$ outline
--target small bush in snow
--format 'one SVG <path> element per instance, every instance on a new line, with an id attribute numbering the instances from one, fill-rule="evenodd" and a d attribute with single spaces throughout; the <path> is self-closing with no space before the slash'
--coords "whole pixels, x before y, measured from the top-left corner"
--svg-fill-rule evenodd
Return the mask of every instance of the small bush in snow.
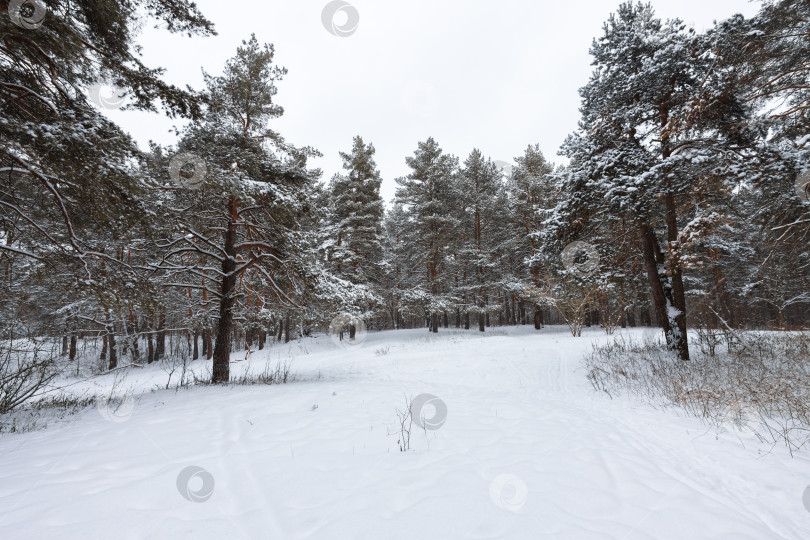
<path id="1" fill-rule="evenodd" d="M 279 361 L 273 369 L 268 363 L 262 372 L 257 374 L 252 374 L 248 368 L 242 375 L 231 380 L 231 384 L 242 385 L 246 385 L 265 384 L 269 385 L 276 384 L 284 384 L 292 382 L 296 379 L 295 373 L 291 372 L 291 365 L 288 363 L 280 363 Z"/>
<path id="2" fill-rule="evenodd" d="M 396 409 L 397 425 L 394 434 L 389 431 L 389 435 L 396 436 L 398 449 L 402 452 L 410 450 L 410 443 L 413 424 L 412 403 L 411 399 L 405 396 L 405 410 Z"/>
<path id="3" fill-rule="evenodd" d="M 0 415 L 0 434 L 13 433 L 23 433 L 43 429 L 52 423 L 58 422 L 87 408 L 95 403 L 95 399 L 91 397 L 80 397 L 68 395 L 59 395 L 29 402 L 13 411 Z"/>
<path id="4" fill-rule="evenodd" d="M 44 388 L 60 373 L 57 364 L 58 355 L 53 346 L 49 347 L 46 341 L 31 339 L 9 339 L 0 341 L 0 414 L 4 414 L 12 411 L 36 395 Z"/>

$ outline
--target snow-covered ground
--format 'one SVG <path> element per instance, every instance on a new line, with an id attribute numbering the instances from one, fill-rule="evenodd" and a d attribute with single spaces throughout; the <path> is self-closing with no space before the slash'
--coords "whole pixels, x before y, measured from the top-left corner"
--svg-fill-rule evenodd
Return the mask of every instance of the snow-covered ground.
<path id="1" fill-rule="evenodd" d="M 810 515 L 801 498 L 810 481 L 810 460 L 805 454 L 791 458 L 783 448 L 765 448 L 748 433 L 718 431 L 672 410 L 657 410 L 628 398 L 612 399 L 592 391 L 579 362 L 594 343 L 611 339 L 595 328 L 576 340 L 560 326 L 538 332 L 525 327 L 496 329 L 482 336 L 476 331 L 441 330 L 437 336 L 421 329 L 372 333 L 361 348 L 342 350 L 325 337 L 272 347 L 251 355 L 250 370 L 290 359 L 300 380 L 288 385 L 219 387 L 150 391 L 166 384 L 167 374 L 158 366 L 132 370 L 117 386 L 143 392 L 130 409 L 126 405 L 113 413 L 90 409 L 71 421 L 34 432 L 0 437 L 0 539 L 89 538 L 444 539 L 535 539 L 543 537 L 587 539 L 810 538 Z M 422 411 L 431 429 L 414 428 L 409 452 L 399 452 L 397 411 L 406 411 L 405 398 L 424 394 L 438 397 Z M 78 393 L 110 391 L 112 374 L 69 387 Z M 232 363 L 234 373 L 247 368 L 247 362 Z M 197 361 L 193 368 L 202 374 L 206 362 Z"/>

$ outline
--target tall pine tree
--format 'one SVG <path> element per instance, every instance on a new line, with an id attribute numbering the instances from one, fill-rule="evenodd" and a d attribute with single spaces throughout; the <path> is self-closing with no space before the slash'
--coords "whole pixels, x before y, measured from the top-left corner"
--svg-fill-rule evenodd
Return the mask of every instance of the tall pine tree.
<path id="1" fill-rule="evenodd" d="M 458 158 L 445 154 L 432 137 L 419 144 L 413 156 L 405 159 L 412 171 L 407 177 L 398 179 L 397 202 L 405 207 L 409 217 L 410 226 L 407 237 L 408 249 L 413 255 L 415 266 L 414 270 L 422 275 L 420 287 L 424 295 L 424 307 L 431 332 L 438 332 L 439 316 L 452 306 L 448 296 L 450 277 L 448 270 L 449 247 L 459 224 L 452 211 L 455 200 L 454 176 L 458 167 Z"/>

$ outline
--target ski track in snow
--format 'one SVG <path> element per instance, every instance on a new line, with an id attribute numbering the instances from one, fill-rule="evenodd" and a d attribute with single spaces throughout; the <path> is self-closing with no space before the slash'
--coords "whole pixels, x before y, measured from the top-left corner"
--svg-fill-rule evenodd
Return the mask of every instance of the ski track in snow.
<path id="1" fill-rule="evenodd" d="M 287 385 L 198 388 L 150 392 L 156 385 L 165 386 L 167 375 L 157 365 L 130 371 L 124 386 L 142 391 L 128 420 L 113 423 L 91 408 L 75 419 L 38 432 L 0 437 L 0 539 L 82 538 L 453 539 L 722 539 L 810 538 L 810 514 L 800 500 L 810 481 L 810 459 L 802 453 L 791 459 L 783 447 L 765 447 L 749 434 L 717 431 L 672 409 L 658 410 L 632 399 L 597 394 L 587 381 L 580 361 L 594 343 L 612 339 L 596 328 L 575 339 L 563 328 L 494 328 L 482 337 L 477 331 L 440 330 L 438 336 L 422 329 L 371 333 L 363 347 L 344 351 L 322 336 L 255 352 L 250 363 L 253 373 L 291 357 L 299 381 Z M 397 450 L 397 409 L 405 410 L 405 396 L 433 393 L 448 405 L 447 423 L 434 432 L 414 427 L 410 453 Z M 191 465 L 205 468 L 216 480 L 212 497 L 204 503 L 189 502 L 180 495 L 175 483 L 181 470 Z M 70 387 L 75 392 L 108 392 L 112 375 Z M 495 478 L 512 478 L 499 493 Z M 248 368 L 247 361 L 231 364 L 235 373 Z M 198 361 L 192 367 L 201 374 L 206 362 Z M 385 356 L 374 351 L 390 345 Z"/>

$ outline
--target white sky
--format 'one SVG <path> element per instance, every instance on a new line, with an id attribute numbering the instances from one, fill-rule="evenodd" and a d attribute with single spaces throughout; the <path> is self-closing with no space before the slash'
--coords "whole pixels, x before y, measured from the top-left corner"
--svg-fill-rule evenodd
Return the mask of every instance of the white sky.
<path id="1" fill-rule="evenodd" d="M 202 12 L 215 24 L 219 35 L 212 38 L 189 38 L 146 27 L 138 38 L 146 65 L 167 67 L 167 81 L 202 89 L 201 68 L 217 74 L 241 41 L 254 32 L 260 41 L 276 44 L 276 62 L 290 71 L 280 84 L 276 102 L 285 108 L 285 115 L 270 126 L 294 144 L 314 146 L 325 155 L 312 164 L 323 169 L 322 181 L 342 169 L 338 152 L 350 149 L 352 137 L 358 134 L 377 148 L 376 160 L 383 177 L 382 195 L 387 202 L 395 194 L 395 178 L 409 173 L 404 157 L 412 154 L 418 142 L 432 135 L 444 149 L 464 159 L 475 146 L 494 160 L 512 161 L 530 144 L 538 143 L 548 159 L 560 161 L 557 150 L 565 137 L 577 127 L 579 99 L 577 89 L 586 83 L 591 71 L 588 49 L 593 38 L 601 34 L 602 23 L 619 4 L 618 0 L 541 1 L 503 0 L 496 2 L 447 0 L 396 2 L 377 0 L 349 0 L 361 16 L 356 33 L 347 37 L 332 36 L 321 23 L 321 13 L 328 0 L 196 0 Z M 678 17 L 700 30 L 737 12 L 753 16 L 759 3 L 746 0 L 652 0 L 657 13 L 662 18 Z M 108 114 L 145 146 L 149 139 L 168 146 L 177 140 L 169 130 L 178 121 L 151 114 L 115 110 Z"/>

